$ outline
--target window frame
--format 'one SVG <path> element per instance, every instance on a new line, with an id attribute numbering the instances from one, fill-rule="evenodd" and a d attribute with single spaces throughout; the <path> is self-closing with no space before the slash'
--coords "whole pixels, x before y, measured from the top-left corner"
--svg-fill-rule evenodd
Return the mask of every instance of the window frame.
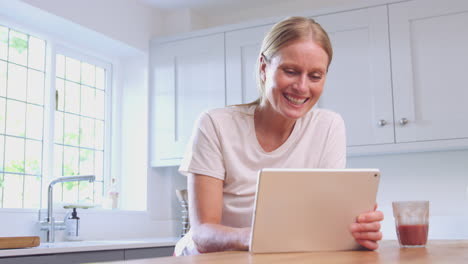
<path id="1" fill-rule="evenodd" d="M 105 117 L 104 115 L 105 125 L 104 135 L 105 139 L 104 144 L 103 184 L 102 197 L 105 198 L 105 193 L 110 182 L 111 176 L 112 146 L 112 112 L 113 106 L 112 98 L 113 90 L 112 83 L 113 69 L 112 64 L 94 56 L 86 53 L 77 51 L 78 50 L 62 44 L 50 43 L 49 41 L 50 53 L 50 71 L 45 73 L 49 79 L 48 81 L 49 86 L 45 85 L 48 93 L 48 97 L 50 101 L 48 112 L 49 124 L 47 127 L 49 134 L 47 137 L 47 145 L 43 147 L 48 151 L 42 154 L 48 159 L 47 166 L 48 174 L 43 176 L 45 181 L 49 182 L 58 175 L 54 175 L 54 160 L 55 118 L 56 100 L 55 102 L 56 80 L 56 57 L 59 54 L 84 62 L 89 63 L 102 68 L 105 69 Z M 42 184 L 42 197 L 44 202 L 41 207 L 46 207 L 48 184 Z"/>

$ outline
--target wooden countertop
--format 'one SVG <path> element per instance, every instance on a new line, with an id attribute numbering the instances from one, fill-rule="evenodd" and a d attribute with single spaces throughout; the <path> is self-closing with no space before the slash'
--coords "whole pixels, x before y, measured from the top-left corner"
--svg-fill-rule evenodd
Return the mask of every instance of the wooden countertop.
<path id="1" fill-rule="evenodd" d="M 408 263 L 412 264 L 435 263 L 468 263 L 468 240 L 436 240 L 430 241 L 426 248 L 404 248 L 400 249 L 396 240 L 389 240 L 380 242 L 380 248 L 376 251 L 352 251 L 330 252 L 287 253 L 263 254 L 252 254 L 248 252 L 225 252 L 204 254 L 196 256 L 176 257 L 170 257 L 136 260 L 121 262 L 111 262 L 116 264 L 120 263 L 135 264 L 151 264 L 155 263 L 162 264 L 240 264 L 246 263 L 267 264 L 288 263 L 286 264 L 307 263 L 333 264 L 340 263 L 371 263 L 375 264 L 386 263 Z"/>

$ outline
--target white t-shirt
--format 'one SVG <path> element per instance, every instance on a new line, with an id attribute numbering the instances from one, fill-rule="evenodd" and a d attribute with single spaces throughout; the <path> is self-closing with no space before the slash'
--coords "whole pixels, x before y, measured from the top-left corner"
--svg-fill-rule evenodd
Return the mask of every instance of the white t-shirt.
<path id="1" fill-rule="evenodd" d="M 223 207 L 221 224 L 232 227 L 247 227 L 251 225 L 258 170 L 264 168 L 344 168 L 346 164 L 346 144 L 344 120 L 336 113 L 322 109 L 313 109 L 303 117 L 297 120 L 289 137 L 280 147 L 270 152 L 265 152 L 257 140 L 254 125 L 254 113 L 256 106 L 231 106 L 225 108 L 211 110 L 203 113 L 200 117 L 193 134 L 191 143 L 188 147 L 186 154 L 179 169 L 185 176 L 189 173 L 206 175 L 223 180 Z"/>

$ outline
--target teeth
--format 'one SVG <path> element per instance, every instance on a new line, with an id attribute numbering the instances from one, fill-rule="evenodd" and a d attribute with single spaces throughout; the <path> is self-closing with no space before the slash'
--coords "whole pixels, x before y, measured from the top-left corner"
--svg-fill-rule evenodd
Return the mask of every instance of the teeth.
<path id="1" fill-rule="evenodd" d="M 299 105 L 304 103 L 307 99 L 308 98 L 302 99 L 298 99 L 290 96 L 286 94 L 284 96 L 287 100 L 296 105 Z"/>

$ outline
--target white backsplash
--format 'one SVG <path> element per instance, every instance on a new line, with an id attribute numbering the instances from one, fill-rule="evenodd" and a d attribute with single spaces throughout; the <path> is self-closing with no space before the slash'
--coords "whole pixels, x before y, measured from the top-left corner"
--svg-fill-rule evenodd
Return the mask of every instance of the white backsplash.
<path id="1" fill-rule="evenodd" d="M 466 191 L 468 184 L 468 151 L 450 151 L 415 153 L 348 158 L 348 168 L 362 168 L 366 167 L 377 168 L 381 169 L 381 180 L 377 200 L 380 210 L 384 212 L 385 218 L 382 224 L 382 231 L 385 239 L 392 239 L 396 238 L 391 202 L 399 200 L 430 200 L 430 219 L 429 238 L 437 239 L 468 238 L 468 199 Z"/>
<path id="2" fill-rule="evenodd" d="M 174 227 L 177 223 L 171 220 L 153 220 L 148 213 L 142 212 L 116 211 L 109 211 L 105 212 L 78 210 L 78 215 L 80 218 L 80 226 L 81 238 L 84 240 L 110 240 L 142 238 L 170 237 L 175 236 L 174 231 Z M 33 210 L 26 210 L 26 213 L 16 209 L 15 210 L 3 209 L 0 213 L 1 224 L 0 227 L 0 236 L 6 237 L 11 236 L 40 236 L 42 242 L 45 242 L 44 232 L 39 230 L 37 225 L 38 217 L 37 211 Z M 64 241 L 64 231 L 56 231 L 56 241 Z M 54 213 L 56 219 L 61 221 L 65 215 L 65 211 Z"/>

